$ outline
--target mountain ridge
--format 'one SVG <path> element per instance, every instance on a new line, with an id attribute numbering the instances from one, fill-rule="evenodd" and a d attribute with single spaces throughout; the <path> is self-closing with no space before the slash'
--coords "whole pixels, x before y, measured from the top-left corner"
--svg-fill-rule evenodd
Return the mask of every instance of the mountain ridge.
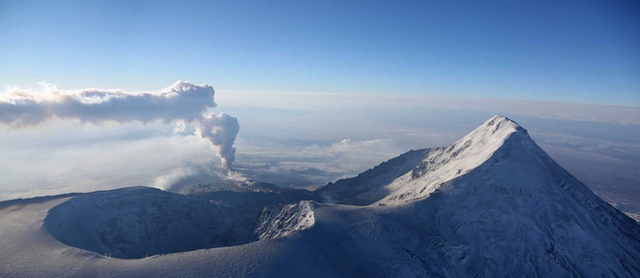
<path id="1" fill-rule="evenodd" d="M 430 238 L 429 243 L 411 251 L 412 257 L 421 258 L 447 250 L 443 255 L 475 259 L 463 260 L 440 260 L 439 264 L 451 266 L 444 269 L 429 268 L 436 274 L 446 276 L 488 276 L 493 271 L 510 277 L 523 274 L 511 268 L 517 265 L 530 266 L 529 273 L 564 273 L 573 276 L 616 276 L 624 273 L 633 277 L 640 274 L 640 226 L 629 217 L 598 197 L 582 183 L 560 166 L 532 140 L 526 130 L 506 117 L 494 116 L 463 138 L 445 148 L 428 149 L 424 160 L 416 167 L 385 185 L 370 189 L 386 192 L 386 196 L 367 205 L 401 208 L 406 207 L 404 214 L 418 216 L 426 213 L 430 215 L 422 228 L 432 232 L 416 236 Z M 504 252 L 493 255 L 497 269 L 475 267 L 490 265 L 489 255 L 479 256 L 484 253 L 501 249 L 509 250 L 508 254 L 525 260 L 506 257 Z M 432 221 L 436 221 L 436 227 L 428 228 Z M 479 239 L 478 233 L 489 241 Z"/>
<path id="2" fill-rule="evenodd" d="M 531 141 L 527 131 L 515 122 L 503 116 L 496 115 L 462 138 L 449 146 L 444 148 L 433 149 L 421 164 L 409 173 L 404 175 L 385 187 L 390 193 L 376 203 L 390 205 L 425 197 L 438 188 L 439 184 L 452 180 L 471 171 L 483 163 L 502 147 L 504 143 L 515 134 L 520 134 L 523 141 Z"/>
<path id="3" fill-rule="evenodd" d="M 434 175 L 434 180 L 429 182 L 429 188 L 419 188 L 420 193 L 413 194 L 415 198 L 423 198 L 436 189 L 437 183 L 445 182 L 463 174 L 478 166 L 487 159 L 514 133 L 524 133 L 528 139 L 528 132 L 515 122 L 506 117 L 497 115 L 484 122 L 477 128 L 459 140 L 448 146 L 416 150 L 412 150 L 377 166 L 360 174 L 356 177 L 344 179 L 328 184 L 317 191 L 331 199 L 336 199 L 341 203 L 357 205 L 367 205 L 375 203 L 389 205 L 395 200 L 405 199 L 399 195 L 411 194 L 403 191 L 408 190 L 407 183 L 427 174 L 433 174 L 430 170 L 436 168 L 440 171 Z M 383 180 L 372 181 L 371 176 L 384 176 Z M 458 162 L 462 160 L 466 160 L 456 164 L 451 162 Z M 412 189 L 418 186 L 413 184 Z M 391 171 L 391 175 L 386 173 Z"/>
<path id="4" fill-rule="evenodd" d="M 0 252 L 0 276 L 94 276 L 100 274 L 113 277 L 128 275 L 144 277 L 162 276 L 345 277 L 364 276 L 375 277 L 640 277 L 640 225 L 598 197 L 582 183 L 560 166 L 536 144 L 525 129 L 506 117 L 495 116 L 450 146 L 411 151 L 383 163 L 350 179 L 341 180 L 309 193 L 288 192 L 267 188 L 269 192 L 207 192 L 191 195 L 148 194 L 123 198 L 115 193 L 128 191 L 105 191 L 73 197 L 47 199 L 41 203 L 9 204 L 0 219 L 0 244 L 7 252 Z M 160 255 L 138 259 L 110 259 L 96 249 L 73 248 L 56 239 L 48 228 L 72 231 L 75 224 L 89 229 L 67 234 L 84 236 L 103 231 L 103 225 L 92 225 L 78 214 L 93 211 L 108 223 L 126 223 L 106 227 L 119 229 L 118 236 L 135 238 L 132 243 L 118 239 L 111 248 L 143 243 L 148 230 L 139 233 L 128 227 L 140 221 L 149 225 L 167 222 L 155 211 L 164 211 L 172 207 L 174 196 L 182 209 L 168 215 L 181 223 L 175 230 L 204 222 L 201 234 L 219 233 L 212 245 L 177 250 L 169 246 L 155 253 Z M 238 221 L 242 215 L 234 215 L 234 209 L 252 204 L 250 221 L 251 242 L 241 241 L 228 245 L 215 243 L 230 239 L 226 230 L 240 227 L 227 221 Z M 116 208 L 123 207 L 139 213 L 134 217 Z M 153 218 L 145 219 L 148 210 Z M 191 215 L 206 215 L 203 219 Z"/>

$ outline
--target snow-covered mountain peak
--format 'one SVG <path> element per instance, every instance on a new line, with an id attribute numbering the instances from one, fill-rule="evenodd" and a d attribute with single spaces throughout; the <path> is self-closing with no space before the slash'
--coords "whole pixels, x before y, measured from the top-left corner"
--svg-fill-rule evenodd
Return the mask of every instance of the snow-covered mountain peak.
<path id="1" fill-rule="evenodd" d="M 471 139 L 491 139 L 495 140 L 504 139 L 514 132 L 520 132 L 527 133 L 527 131 L 516 122 L 504 116 L 496 115 L 491 118 L 487 120 L 483 123 L 477 128 L 473 131 L 468 134 L 459 141 L 465 141 Z"/>
<path id="2" fill-rule="evenodd" d="M 497 115 L 484 122 L 478 127 L 462 138 L 449 146 L 429 149 L 413 150 L 379 165 L 353 178 L 342 180 L 329 184 L 320 190 L 328 199 L 341 203 L 360 205 L 368 205 L 376 202 L 387 205 L 398 204 L 428 196 L 444 182 L 454 179 L 469 172 L 480 165 L 488 159 L 508 141 L 517 142 L 516 146 L 535 146 L 534 142 L 529 138 L 527 131 L 515 122 L 506 117 Z"/>
<path id="3" fill-rule="evenodd" d="M 515 122 L 503 116 L 494 116 L 485 122 L 477 128 L 462 138 L 445 149 L 443 155 L 438 156 L 447 162 L 458 162 L 460 163 L 452 166 L 466 168 L 470 166 L 477 166 L 477 163 L 485 160 L 495 152 L 514 133 L 527 134 L 527 131 Z M 520 138 L 528 138 L 528 136 L 517 136 Z"/>
<path id="4" fill-rule="evenodd" d="M 387 196 L 377 203 L 384 204 L 397 204 L 426 197 L 438 188 L 445 182 L 452 180 L 471 171 L 486 161 L 509 140 L 518 140 L 521 144 L 515 145 L 528 145 L 535 144 L 529 137 L 526 130 L 515 122 L 506 117 L 497 115 L 489 119 L 474 130 L 448 147 L 432 149 L 419 166 L 385 186 L 385 190 L 388 192 Z"/>
<path id="5" fill-rule="evenodd" d="M 482 123 L 480 126 L 465 136 L 448 147 L 448 149 L 452 150 L 455 157 L 460 152 L 466 151 L 476 155 L 495 151 L 498 148 L 514 133 L 518 133 L 522 135 L 527 134 L 527 136 L 518 138 L 528 138 L 528 134 L 526 130 L 514 121 L 504 116 L 496 115 Z"/>
<path id="6" fill-rule="evenodd" d="M 640 225 L 599 198 L 584 185 L 559 165 L 530 138 L 526 130 L 506 117 L 495 116 L 450 146 L 419 151 L 420 161 L 400 158 L 409 158 L 413 152 L 406 153 L 356 177 L 327 185 L 325 192 L 335 200 L 369 200 L 368 206 L 360 209 L 389 213 L 389 218 L 401 223 L 398 228 L 390 228 L 388 223 L 379 226 L 390 231 L 424 231 L 403 237 L 402 248 L 414 240 L 419 247 L 404 250 L 413 257 L 418 257 L 428 273 L 422 276 L 453 277 L 537 276 L 560 277 L 640 277 Z M 413 166 L 403 174 L 396 175 L 395 169 L 403 170 Z M 439 270 L 431 266 L 447 265 Z M 340 186 L 349 186 L 349 190 L 336 188 Z M 346 199 L 339 193 L 349 193 Z"/>

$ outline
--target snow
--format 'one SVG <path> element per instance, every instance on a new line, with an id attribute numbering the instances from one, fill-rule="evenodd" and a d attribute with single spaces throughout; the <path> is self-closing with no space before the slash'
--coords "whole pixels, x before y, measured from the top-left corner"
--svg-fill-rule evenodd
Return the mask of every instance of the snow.
<path id="1" fill-rule="evenodd" d="M 259 239 L 263 240 L 285 236 L 312 227 L 315 223 L 315 217 L 312 209 L 312 205 L 310 201 L 302 201 L 298 203 L 289 205 L 285 205 L 278 209 L 273 209 L 265 208 L 260 220 L 261 224 L 257 230 L 259 234 Z"/>
<path id="2" fill-rule="evenodd" d="M 493 155 L 513 133 L 526 131 L 516 123 L 503 116 L 495 116 L 486 121 L 482 125 L 447 148 L 433 149 L 417 168 L 400 177 L 390 184 L 384 187 L 384 190 L 391 193 L 377 203 L 387 205 L 397 205 L 406 202 L 426 197 L 434 191 L 445 182 L 466 174 L 480 165 Z"/>
<path id="3" fill-rule="evenodd" d="M 91 276 L 114 277 L 132 276 L 139 277 L 175 276 L 206 277 L 549 277 L 640 277 L 640 225 L 596 196 L 583 184 L 553 161 L 529 136 L 525 129 L 505 117 L 496 116 L 449 147 L 413 151 L 384 163 L 354 178 L 332 183 L 314 194 L 332 198 L 343 204 L 334 204 L 288 198 L 286 203 L 263 202 L 249 210 L 240 210 L 247 204 L 233 199 L 258 192 L 236 192 L 232 195 L 224 194 L 186 196 L 142 188 L 92 193 L 74 197 L 65 196 L 0 203 L 0 277 L 87 277 Z M 73 241 L 97 234 L 105 226 L 97 225 L 114 217 L 127 225 L 113 225 L 126 228 L 114 234 L 129 234 L 135 241 L 161 247 L 165 240 L 180 240 L 179 234 L 158 241 L 138 238 L 147 231 L 163 232 L 170 229 L 145 229 L 146 225 L 169 220 L 197 231 L 198 223 L 236 223 L 245 217 L 255 220 L 251 233 L 254 238 L 248 243 L 171 253 L 164 249 L 156 255 L 134 259 L 118 259 L 86 246 L 72 247 Z M 208 231 L 228 239 L 223 225 L 215 224 Z M 161 211 L 158 219 L 134 216 L 140 211 L 147 216 Z M 201 211 L 203 215 L 190 219 L 192 211 Z M 231 230 L 248 226 L 229 224 Z M 295 193 L 313 199 L 322 198 Z M 214 197 L 223 201 L 210 202 Z"/>
<path id="4" fill-rule="evenodd" d="M 254 232 L 258 214 L 251 210 L 243 210 L 215 204 L 205 199 L 171 193 L 152 188 L 136 187 L 102 192 L 76 197 L 51 209 L 44 221 L 44 228 L 52 235 L 65 244 L 112 257 L 125 258 L 142 258 L 154 255 L 241 244 L 257 240 Z"/>
<path id="5" fill-rule="evenodd" d="M 367 205 L 384 198 L 389 193 L 384 187 L 396 179 L 420 165 L 420 164 L 432 150 L 428 149 L 423 149 L 419 150 L 412 150 L 397 157 L 389 160 L 371 169 L 360 174 L 356 177 L 340 180 L 334 183 L 330 183 L 324 187 L 320 188 L 318 192 L 324 199 L 332 203 L 335 202 L 344 204 Z"/>

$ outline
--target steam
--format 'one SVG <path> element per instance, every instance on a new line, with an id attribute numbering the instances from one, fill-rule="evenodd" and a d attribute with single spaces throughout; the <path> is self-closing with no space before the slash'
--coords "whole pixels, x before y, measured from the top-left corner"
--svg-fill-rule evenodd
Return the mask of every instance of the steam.
<path id="1" fill-rule="evenodd" d="M 45 91 L 38 94 L 16 89 L 0 94 L 0 123 L 16 128 L 34 126 L 55 118 L 63 118 L 78 119 L 83 123 L 101 124 L 105 122 L 113 122 L 124 123 L 137 121 L 144 123 L 160 120 L 167 124 L 173 122 L 192 124 L 196 127 L 197 134 L 210 142 L 225 167 L 230 168 L 235 158 L 235 149 L 233 145 L 239 130 L 239 125 L 237 119 L 224 113 L 217 114 L 211 113 L 207 115 L 207 110 L 217 106 L 214 100 L 215 90 L 207 84 L 193 84 L 187 81 L 177 81 L 173 85 L 158 92 L 149 92 L 127 93 L 117 90 L 108 90 L 88 89 L 77 91 L 62 91 L 50 86 L 45 87 Z"/>
<path id="2" fill-rule="evenodd" d="M 234 162 L 236 149 L 233 146 L 235 139 L 239 131 L 239 124 L 237 119 L 223 112 L 217 115 L 212 113 L 198 121 L 197 132 L 200 136 L 209 140 L 214 146 L 218 146 L 218 153 L 222 160 L 223 165 L 227 168 L 231 169 L 231 164 Z"/>
<path id="3" fill-rule="evenodd" d="M 210 190 L 229 189 L 229 186 L 233 187 L 251 182 L 250 180 L 241 173 L 233 171 L 221 171 L 220 166 L 208 163 L 202 164 L 193 164 L 189 163 L 175 168 L 162 176 L 157 177 L 152 186 L 166 191 L 183 194 L 189 194 L 194 192 L 190 190 L 201 190 L 205 191 Z"/>

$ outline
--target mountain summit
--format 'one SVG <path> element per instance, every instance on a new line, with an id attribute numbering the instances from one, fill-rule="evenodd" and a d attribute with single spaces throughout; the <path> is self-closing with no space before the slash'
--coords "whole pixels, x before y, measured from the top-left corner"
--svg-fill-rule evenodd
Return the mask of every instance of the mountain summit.
<path id="1" fill-rule="evenodd" d="M 453 180 L 470 172 L 486 162 L 497 152 L 512 145 L 529 149 L 535 145 L 528 135 L 526 130 L 513 121 L 503 116 L 494 116 L 479 127 L 447 148 L 441 148 L 432 150 L 418 167 L 385 187 L 389 194 L 378 203 L 385 204 L 396 204 L 426 197 L 441 186 L 445 182 Z"/>
<path id="2" fill-rule="evenodd" d="M 147 277 L 161 276 L 272 277 L 640 277 L 640 225 L 602 200 L 552 159 L 532 140 L 525 129 L 506 117 L 496 115 L 450 146 L 410 151 L 351 178 L 330 183 L 317 191 L 304 194 L 284 190 L 263 192 L 204 192 L 187 196 L 144 188 L 90 193 L 77 197 L 64 196 L 0 203 L 0 247 L 0 276 L 126 276 Z M 109 259 L 110 253 L 123 259 Z"/>
<path id="3" fill-rule="evenodd" d="M 528 132 L 514 121 L 502 116 L 494 116 L 470 133 L 448 147 L 421 150 L 422 160 L 416 165 L 416 160 L 406 159 L 407 165 L 395 165 L 400 159 L 393 159 L 354 178 L 327 185 L 321 192 L 345 203 L 366 200 L 373 206 L 393 207 L 413 223 L 410 227 L 424 231 L 415 233 L 421 243 L 416 253 L 432 259 L 431 265 L 447 266 L 434 273 L 446 276 L 474 277 L 481 276 L 578 276 L 582 277 L 609 276 L 622 276 L 637 277 L 640 273 L 640 227 L 631 219 L 602 200 L 548 156 L 529 136 Z M 414 168 L 386 183 L 368 183 L 388 175 L 388 169 L 399 169 Z M 400 156 L 415 156 L 412 152 Z M 363 177 L 370 178 L 356 182 Z"/>
<path id="4" fill-rule="evenodd" d="M 442 183 L 456 178 L 467 173 L 480 165 L 487 160 L 509 140 L 520 140 L 522 144 L 529 141 L 528 145 L 535 144 L 529 137 L 526 130 L 513 121 L 503 116 L 494 116 L 470 133 L 448 147 L 444 147 L 411 151 L 384 163 L 354 178 L 342 180 L 327 185 L 319 191 L 328 195 L 331 200 L 335 199 L 342 203 L 348 203 L 361 205 L 376 202 L 383 204 L 396 204 L 426 197 Z"/>

